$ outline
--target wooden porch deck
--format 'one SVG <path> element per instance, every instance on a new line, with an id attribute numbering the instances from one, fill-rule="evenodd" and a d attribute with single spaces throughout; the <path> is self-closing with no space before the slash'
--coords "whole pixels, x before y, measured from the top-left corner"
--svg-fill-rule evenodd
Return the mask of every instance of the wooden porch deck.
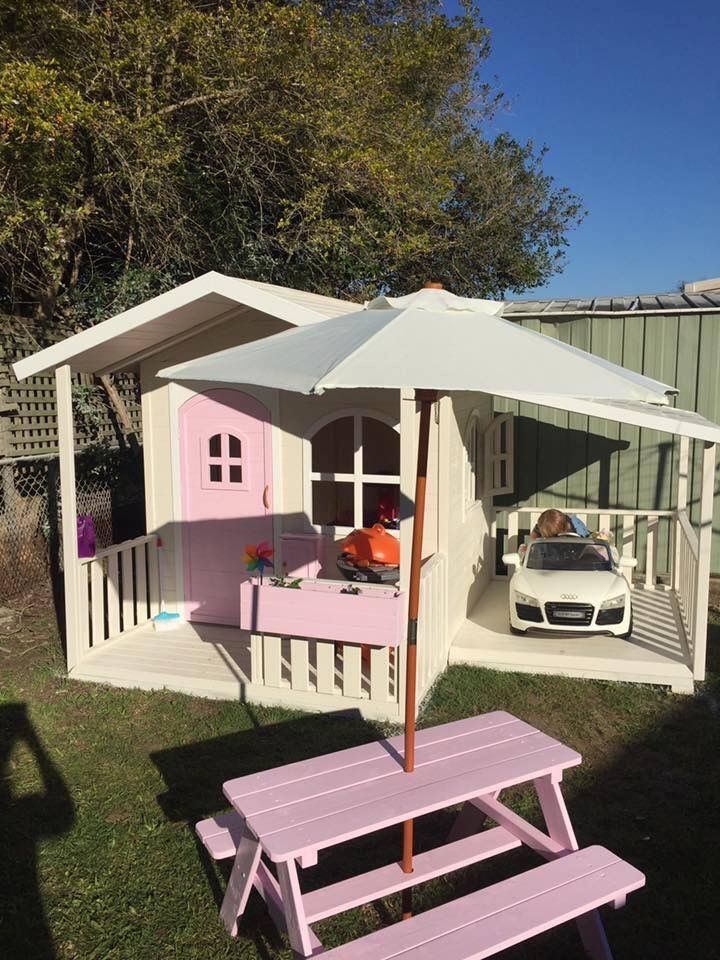
<path id="1" fill-rule="evenodd" d="M 358 710 L 368 718 L 396 722 L 399 718 L 397 697 L 390 695 L 379 701 L 371 699 L 372 679 L 370 664 L 361 662 L 359 647 L 355 658 L 346 657 L 338 644 L 331 669 L 334 676 L 334 693 L 318 692 L 314 667 L 308 670 L 316 660 L 316 641 L 281 640 L 277 648 L 277 675 L 273 681 L 252 683 L 251 634 L 234 627 L 184 622 L 172 630 L 157 633 L 151 623 L 147 622 L 92 648 L 70 673 L 72 679 L 94 682 L 111 686 L 148 690 L 167 690 L 194 696 L 322 712 Z M 294 685 L 293 648 L 297 643 L 305 660 L 307 684 Z M 351 658 L 357 669 L 355 692 L 350 688 Z M 394 665 L 387 678 L 394 691 L 396 669 Z"/>
<path id="2" fill-rule="evenodd" d="M 491 583 L 455 637 L 450 648 L 449 662 L 471 664 L 500 670 L 667 685 L 676 693 L 693 693 L 694 684 L 689 655 L 675 597 L 671 590 L 635 588 L 633 598 L 635 628 L 629 640 L 600 635 L 578 637 L 564 634 L 530 634 L 518 637 L 509 632 L 508 615 L 508 582 L 498 580 Z"/>
<path id="3" fill-rule="evenodd" d="M 171 631 L 156 632 L 150 622 L 104 642 L 91 650 L 71 673 L 72 679 L 87 680 L 115 686 L 149 690 L 167 690 L 214 699 L 243 700 L 250 680 L 250 635 L 235 628 L 185 622 Z"/>

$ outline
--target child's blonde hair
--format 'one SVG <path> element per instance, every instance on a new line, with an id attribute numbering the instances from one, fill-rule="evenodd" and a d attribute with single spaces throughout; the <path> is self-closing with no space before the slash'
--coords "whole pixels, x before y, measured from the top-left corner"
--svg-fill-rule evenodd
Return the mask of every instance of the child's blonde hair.
<path id="1" fill-rule="evenodd" d="M 556 509 L 548 509 L 541 514 L 537 521 L 536 528 L 538 535 L 543 538 L 550 538 L 573 532 L 573 527 L 571 521 L 565 513 Z"/>

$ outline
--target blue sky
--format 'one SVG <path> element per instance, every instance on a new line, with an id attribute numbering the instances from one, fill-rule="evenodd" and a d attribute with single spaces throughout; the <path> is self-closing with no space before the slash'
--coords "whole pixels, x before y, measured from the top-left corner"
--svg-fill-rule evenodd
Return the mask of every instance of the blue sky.
<path id="1" fill-rule="evenodd" d="M 491 134 L 506 130 L 518 139 L 549 145 L 545 171 L 582 196 L 589 213 L 582 225 L 570 233 L 566 270 L 535 292 L 542 297 L 585 297 L 675 290 L 680 281 L 720 276 L 720 4 L 715 0 L 610 0 L 600 3 L 583 0 L 480 0 L 482 17 L 492 32 L 493 53 L 484 75 L 495 76 L 511 102 L 487 132 Z M 447 0 L 448 12 L 457 10 L 457 3 Z"/>

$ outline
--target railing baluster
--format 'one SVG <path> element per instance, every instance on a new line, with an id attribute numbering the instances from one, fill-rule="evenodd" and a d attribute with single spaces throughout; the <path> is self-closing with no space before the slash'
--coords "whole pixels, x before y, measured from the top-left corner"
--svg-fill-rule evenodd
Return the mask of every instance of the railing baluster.
<path id="1" fill-rule="evenodd" d="M 121 554 L 122 584 L 122 626 L 124 632 L 130 628 L 135 625 L 135 611 L 132 554 L 132 549 L 125 549 Z"/>
<path id="2" fill-rule="evenodd" d="M 390 649 L 386 647 L 372 647 L 370 655 L 370 693 L 372 701 L 384 703 L 390 701 L 389 686 L 389 659 Z"/>
<path id="3" fill-rule="evenodd" d="M 281 647 L 281 638 L 277 636 L 264 635 L 263 652 L 263 668 L 264 682 L 266 686 L 281 687 L 282 670 Z"/>
<path id="4" fill-rule="evenodd" d="M 518 536 L 519 530 L 519 511 L 515 510 L 508 513 L 508 537 L 507 552 L 512 553 L 517 551 L 519 547 L 519 540 Z"/>
<path id="5" fill-rule="evenodd" d="M 309 640 L 292 638 L 290 642 L 290 664 L 291 686 L 293 690 L 307 691 L 309 688 Z"/>
<path id="6" fill-rule="evenodd" d="M 623 514 L 623 521 L 622 544 L 621 546 L 622 555 L 626 557 L 633 557 L 635 548 L 635 516 L 628 514 Z M 623 572 L 630 585 L 632 585 L 633 579 L 633 572 L 631 567 L 624 567 Z"/>
<path id="7" fill-rule="evenodd" d="M 156 616 L 160 609 L 160 601 L 161 591 L 159 561 L 159 548 L 157 544 L 157 538 L 153 537 L 147 544 L 147 570 L 149 613 L 150 618 Z"/>
<path id="8" fill-rule="evenodd" d="M 148 618 L 148 605 L 147 603 L 148 591 L 146 561 L 146 548 L 145 544 L 141 544 L 133 549 L 135 560 L 136 616 L 136 623 L 141 624 L 147 622 Z"/>
<path id="9" fill-rule="evenodd" d="M 120 587 L 118 554 L 114 553 L 107 557 L 107 592 L 108 614 L 108 635 L 110 639 L 121 632 L 120 605 Z"/>
<path id="10" fill-rule="evenodd" d="M 80 648 L 84 653 L 90 649 L 90 627 L 91 615 L 89 589 L 89 578 L 88 563 L 80 567 L 78 579 L 78 587 L 79 601 L 78 605 L 79 617 L 79 632 Z"/>
<path id="11" fill-rule="evenodd" d="M 362 691 L 361 648 L 354 644 L 344 644 L 343 651 L 342 690 L 344 696 L 354 698 L 360 698 Z"/>
<path id="12" fill-rule="evenodd" d="M 657 542 L 658 520 L 658 516 L 649 516 L 647 523 L 646 558 L 645 589 L 654 589 L 656 584 L 657 572 Z"/>
<path id="13" fill-rule="evenodd" d="M 91 624 L 92 646 L 98 646 L 105 638 L 105 612 L 104 589 L 104 574 L 102 562 L 95 560 L 90 564 L 91 586 Z"/>
<path id="14" fill-rule="evenodd" d="M 258 634 L 252 634 L 250 640 L 250 668 L 251 674 L 250 679 L 253 684 L 264 684 L 263 659 L 263 636 Z"/>
<path id="15" fill-rule="evenodd" d="M 335 691 L 335 643 L 327 641 L 317 641 L 316 648 L 316 687 L 318 693 L 334 695 Z"/>

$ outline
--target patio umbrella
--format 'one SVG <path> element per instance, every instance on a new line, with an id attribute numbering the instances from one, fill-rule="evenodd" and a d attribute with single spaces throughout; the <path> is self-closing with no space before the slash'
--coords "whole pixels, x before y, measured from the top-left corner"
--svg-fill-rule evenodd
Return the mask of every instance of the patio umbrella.
<path id="1" fill-rule="evenodd" d="M 167 379 L 255 385 L 317 395 L 329 389 L 376 388 L 413 389 L 420 408 L 420 417 L 408 605 L 404 769 L 410 773 L 414 768 L 416 692 L 416 651 L 431 409 L 440 392 L 476 391 L 540 403 L 545 396 L 665 404 L 675 389 L 563 343 L 501 318 L 503 303 L 457 297 L 431 282 L 425 289 L 401 298 L 380 297 L 367 304 L 364 310 L 291 330 L 164 369 L 158 375 Z M 404 823 L 402 867 L 407 873 L 412 871 L 413 821 Z M 404 900 L 405 915 L 409 915 L 409 899 Z"/>

